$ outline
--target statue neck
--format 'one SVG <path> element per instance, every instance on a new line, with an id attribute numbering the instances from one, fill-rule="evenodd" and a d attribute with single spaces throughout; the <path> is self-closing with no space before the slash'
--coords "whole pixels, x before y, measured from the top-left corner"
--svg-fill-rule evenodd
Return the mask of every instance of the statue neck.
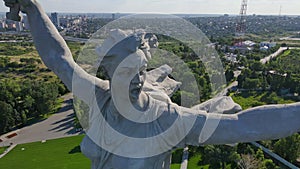
<path id="1" fill-rule="evenodd" d="M 138 96 L 138 99 L 131 99 L 132 106 L 137 110 L 141 111 L 142 112 L 147 110 L 149 106 L 149 97 L 146 93 L 142 91 Z M 117 113 L 118 111 L 114 104 L 112 104 L 111 107 L 111 111 Z"/>
<path id="2" fill-rule="evenodd" d="M 133 106 L 138 110 L 143 111 L 147 110 L 147 109 L 149 105 L 149 97 L 146 93 L 142 91 L 139 95 L 138 98 L 139 99 L 131 100 Z"/>

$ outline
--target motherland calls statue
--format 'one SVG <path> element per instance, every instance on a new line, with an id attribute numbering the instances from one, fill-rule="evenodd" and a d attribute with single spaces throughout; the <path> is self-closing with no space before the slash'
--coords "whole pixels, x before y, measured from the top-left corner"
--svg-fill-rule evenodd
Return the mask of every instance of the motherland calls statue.
<path id="1" fill-rule="evenodd" d="M 284 105 L 274 105 L 257 107 L 248 110 L 240 111 L 240 107 L 227 97 L 221 97 L 213 99 L 192 108 L 188 108 L 176 105 L 169 98 L 172 93 L 178 89 L 180 83 L 168 77 L 172 70 L 166 65 L 148 72 L 146 72 L 147 64 L 151 58 L 150 48 L 156 48 L 158 44 L 156 36 L 145 32 L 111 30 L 109 38 L 105 40 L 101 48 L 97 51 L 99 55 L 103 55 L 100 65 L 105 70 L 105 74 L 108 80 L 104 80 L 91 75 L 85 71 L 74 61 L 69 48 L 42 8 L 36 0 L 4 0 L 5 4 L 14 11 L 19 10 L 27 14 L 32 36 L 37 50 L 46 66 L 56 74 L 73 94 L 86 103 L 89 107 L 88 127 L 86 131 L 86 135 L 81 145 L 82 152 L 92 161 L 92 169 L 104 169 L 108 168 L 119 169 L 150 169 L 165 169 L 170 167 L 170 159 L 172 150 L 190 145 L 197 146 L 211 144 L 229 144 L 241 142 L 248 142 L 261 140 L 276 139 L 288 136 L 300 130 L 300 103 Z M 219 114 L 225 111 L 231 114 Z"/>

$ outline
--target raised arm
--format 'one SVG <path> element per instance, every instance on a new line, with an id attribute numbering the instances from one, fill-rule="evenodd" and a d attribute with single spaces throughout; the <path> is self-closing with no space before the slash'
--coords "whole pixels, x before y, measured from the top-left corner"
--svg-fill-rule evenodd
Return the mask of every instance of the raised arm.
<path id="1" fill-rule="evenodd" d="M 42 59 L 46 66 L 50 69 L 60 78 L 70 91 L 71 91 L 78 97 L 84 101 L 89 105 L 91 97 L 94 93 L 94 87 L 97 87 L 99 92 L 105 92 L 108 88 L 108 82 L 102 80 L 94 77 L 85 72 L 82 68 L 77 65 L 73 59 L 71 52 L 66 43 L 50 20 L 49 18 L 40 5 L 36 0 L 18 0 L 18 2 L 15 0 L 4 0 L 7 7 L 13 8 L 20 7 L 21 11 L 27 14 L 28 19 L 33 40 L 37 50 Z"/>
<path id="2" fill-rule="evenodd" d="M 243 142 L 249 142 L 263 140 L 268 140 L 277 139 L 289 136 L 295 133 L 300 131 L 300 103 L 293 103 L 295 104 L 281 105 L 272 105 L 262 106 L 242 111 L 236 114 L 229 115 L 223 114 L 207 113 L 209 114 L 200 115 L 197 120 L 195 126 L 187 137 L 187 143 L 195 145 L 212 144 L 229 144 Z M 205 124 L 203 128 L 203 123 Z"/>

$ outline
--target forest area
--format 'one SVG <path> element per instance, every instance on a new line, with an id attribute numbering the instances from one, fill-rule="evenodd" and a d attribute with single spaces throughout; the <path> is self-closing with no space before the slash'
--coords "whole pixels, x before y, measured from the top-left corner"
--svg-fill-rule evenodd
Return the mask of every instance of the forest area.
<path id="1" fill-rule="evenodd" d="M 9 42 L 7 43 L 0 43 L 0 111 L 1 109 L 0 118 L 0 134 L 5 133 L 17 128 L 25 126 L 46 118 L 53 113 L 57 112 L 62 101 L 59 97 L 67 93 L 68 91 L 62 82 L 43 64 L 34 47 L 32 42 L 16 42 L 18 43 Z M 73 51 L 80 49 L 80 44 L 75 43 L 71 43 L 70 46 Z"/>

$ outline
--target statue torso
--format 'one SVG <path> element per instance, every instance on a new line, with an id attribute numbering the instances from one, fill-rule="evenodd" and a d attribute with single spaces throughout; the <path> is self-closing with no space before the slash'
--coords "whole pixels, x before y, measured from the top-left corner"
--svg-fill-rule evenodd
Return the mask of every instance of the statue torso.
<path id="1" fill-rule="evenodd" d="M 125 118 L 118 113 L 111 109 L 113 104 L 109 92 L 107 95 L 96 100 L 97 104 L 92 104 L 97 107 L 90 108 L 90 127 L 87 132 L 87 136 L 83 140 L 81 144 L 81 148 L 84 155 L 91 159 L 92 163 L 92 169 L 169 169 L 171 161 L 171 150 L 162 152 L 158 155 L 153 156 L 145 158 L 129 158 L 117 155 L 105 150 L 102 146 L 95 142 L 101 138 L 95 136 L 95 133 L 101 133 L 105 132 L 101 126 L 101 121 L 98 117 L 102 115 L 107 123 L 111 126 L 118 132 L 122 133 L 129 137 L 138 138 L 147 138 L 155 136 L 163 132 L 171 126 L 175 120 L 176 120 L 177 116 L 169 116 L 169 109 L 168 104 L 158 101 L 154 99 L 150 98 L 149 106 L 152 107 L 151 113 L 155 113 L 155 114 L 159 111 L 163 112 L 160 117 L 156 120 L 150 123 L 145 124 L 137 123 L 131 121 Z M 152 149 L 159 148 L 159 145 L 145 146 L 145 149 L 133 149 L 133 151 L 137 151 L 142 152 L 148 148 Z M 122 140 L 115 140 L 111 138 L 104 141 L 109 144 L 113 144 L 119 141 L 116 145 L 122 144 Z M 180 147 L 179 143 L 175 148 L 182 147 L 185 145 L 183 143 Z M 97 110 L 101 109 L 101 115 Z"/>

